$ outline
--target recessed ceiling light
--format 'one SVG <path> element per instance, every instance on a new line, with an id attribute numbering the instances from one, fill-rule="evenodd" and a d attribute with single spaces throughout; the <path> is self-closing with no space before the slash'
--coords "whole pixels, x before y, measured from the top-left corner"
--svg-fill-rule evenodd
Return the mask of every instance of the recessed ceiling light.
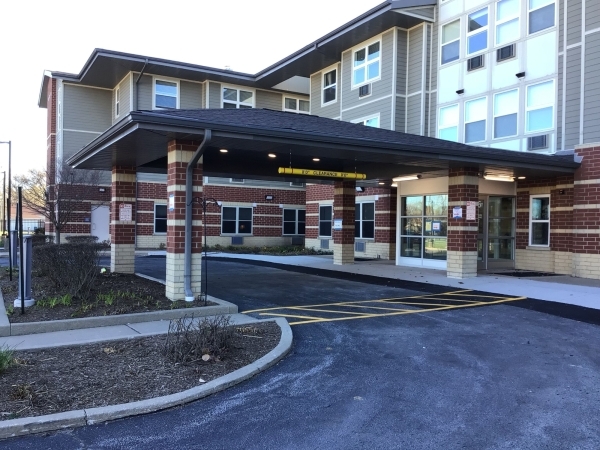
<path id="1" fill-rule="evenodd" d="M 385 183 L 384 182 L 380 182 L 377 184 L 381 185 L 385 185 Z"/>
<path id="2" fill-rule="evenodd" d="M 270 153 L 269 152 L 268 157 L 272 158 L 276 158 L 276 155 L 274 153 Z"/>
<path id="3" fill-rule="evenodd" d="M 318 162 L 320 161 L 320 158 L 313 158 L 313 161 Z"/>
<path id="4" fill-rule="evenodd" d="M 219 151 L 222 153 L 226 153 L 229 151 L 226 149 L 220 149 Z"/>
<path id="5" fill-rule="evenodd" d="M 526 179 L 526 177 L 524 176 L 519 176 L 518 179 L 521 180 Z"/>

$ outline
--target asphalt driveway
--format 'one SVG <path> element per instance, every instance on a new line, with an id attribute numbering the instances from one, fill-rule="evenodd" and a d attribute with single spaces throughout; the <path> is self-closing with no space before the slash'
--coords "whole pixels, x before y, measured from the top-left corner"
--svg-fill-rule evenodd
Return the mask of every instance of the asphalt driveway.
<path id="1" fill-rule="evenodd" d="M 600 449 L 600 357 L 598 353 L 600 330 L 598 326 L 513 306 L 516 301 L 473 307 L 443 309 L 402 304 L 402 310 L 421 309 L 418 313 L 364 317 L 358 320 L 320 321 L 293 326 L 295 346 L 289 356 L 276 366 L 239 386 L 180 408 L 79 429 L 0 442 L 0 448 L 23 449 L 105 449 L 203 448 L 210 449 L 432 449 L 489 448 Z M 320 311 L 306 311 L 306 305 L 370 301 L 379 299 L 444 298 L 445 289 L 432 286 L 370 284 L 235 262 L 210 261 L 209 266 L 209 294 L 239 304 L 240 311 L 253 310 L 256 316 L 268 310 L 289 314 L 289 308 L 305 307 L 299 314 L 316 314 L 318 318 L 332 317 Z M 136 263 L 137 269 L 153 276 L 159 275 L 164 258 L 146 258 Z"/>

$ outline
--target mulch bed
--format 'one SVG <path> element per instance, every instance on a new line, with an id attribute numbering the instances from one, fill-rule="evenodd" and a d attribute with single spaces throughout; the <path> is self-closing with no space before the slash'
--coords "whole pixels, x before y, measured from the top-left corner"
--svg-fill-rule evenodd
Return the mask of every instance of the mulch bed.
<path id="1" fill-rule="evenodd" d="M 167 336 L 158 336 L 80 346 L 15 352 L 16 363 L 0 375 L 0 420 L 43 415 L 79 409 L 119 404 L 172 394 L 203 384 L 200 379 L 207 382 L 249 364 L 265 355 L 280 342 L 280 327 L 273 322 L 234 326 L 236 331 L 230 346 L 219 359 L 213 358 L 206 362 L 202 360 L 182 365 L 171 363 L 161 354 Z"/>
<path id="2" fill-rule="evenodd" d="M 18 273 L 13 273 L 13 280 L 9 281 L 8 273 L 1 273 L 0 278 L 0 284 L 9 321 L 15 323 L 43 321 L 134 313 L 172 309 L 204 306 L 204 302 L 196 300 L 192 302 L 178 301 L 174 302 L 165 297 L 165 285 L 135 275 L 111 273 L 100 274 L 87 301 L 76 297 L 64 300 L 64 292 L 57 290 L 47 277 L 32 276 L 32 297 L 36 300 L 37 304 L 26 309 L 26 313 L 22 315 L 19 308 L 13 308 L 14 301 L 18 296 Z M 208 306 L 216 303 L 208 302 Z"/>

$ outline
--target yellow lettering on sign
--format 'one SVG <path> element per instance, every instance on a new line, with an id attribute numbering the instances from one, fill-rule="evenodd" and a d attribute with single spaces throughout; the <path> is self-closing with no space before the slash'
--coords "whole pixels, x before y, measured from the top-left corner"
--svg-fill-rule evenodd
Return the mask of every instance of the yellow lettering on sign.
<path id="1" fill-rule="evenodd" d="M 288 174 L 308 176 L 325 177 L 333 178 L 352 179 L 366 179 L 366 174 L 356 173 L 337 172 L 331 171 L 325 171 L 309 169 L 305 169 L 287 168 L 282 167 L 278 168 L 278 174 Z"/>

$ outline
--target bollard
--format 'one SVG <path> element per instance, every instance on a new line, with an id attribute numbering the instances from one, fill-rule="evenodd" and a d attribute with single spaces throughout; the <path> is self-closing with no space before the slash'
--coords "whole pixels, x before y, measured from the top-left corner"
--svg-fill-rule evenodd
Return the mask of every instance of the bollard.
<path id="1" fill-rule="evenodd" d="M 18 246 L 18 233 L 16 230 L 12 230 L 11 232 L 10 230 L 10 243 L 12 251 L 12 265 L 13 267 L 17 267 L 19 265 L 18 260 L 18 250 L 17 252 Z"/>
<path id="2" fill-rule="evenodd" d="M 21 286 L 20 277 L 24 276 L 24 298 L 25 308 L 35 304 L 35 300 L 31 298 L 31 285 L 32 261 L 33 237 L 29 235 L 27 236 L 23 236 L 23 249 L 24 253 L 23 258 L 23 266 L 19 272 L 19 297 L 14 302 L 15 307 L 21 307 Z"/>

